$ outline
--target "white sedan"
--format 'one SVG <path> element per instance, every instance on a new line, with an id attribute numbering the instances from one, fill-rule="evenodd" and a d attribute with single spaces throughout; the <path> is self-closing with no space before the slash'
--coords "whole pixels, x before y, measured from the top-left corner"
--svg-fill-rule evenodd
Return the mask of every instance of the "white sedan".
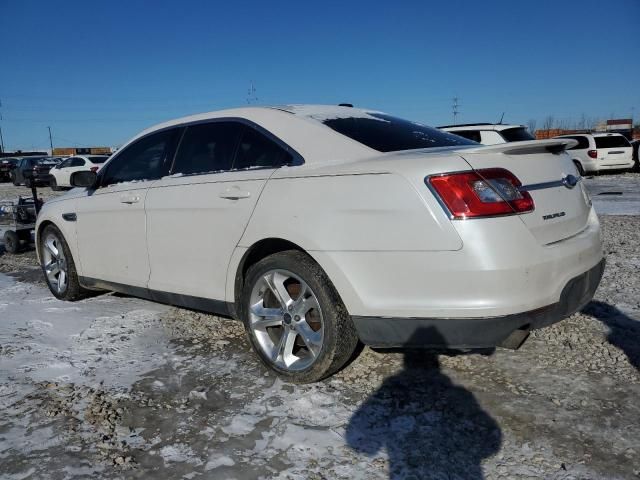
<path id="1" fill-rule="evenodd" d="M 74 172 L 70 183 L 81 188 L 45 203 L 36 226 L 38 255 L 50 289 L 57 298 L 76 301 L 90 290 L 113 290 L 157 301 L 241 319 L 259 359 L 281 376 L 295 382 L 314 382 L 335 372 L 347 363 L 359 342 L 380 347 L 415 346 L 465 348 L 503 346 L 518 347 L 530 331 L 563 319 L 590 302 L 604 269 L 599 222 L 579 176 L 565 149 L 576 144 L 574 140 L 560 139 L 485 146 L 439 130 L 374 111 L 332 106 L 284 106 L 227 110 L 191 116 L 158 125 L 139 134 L 115 154 L 99 172 Z"/>
<path id="2" fill-rule="evenodd" d="M 55 191 L 65 187 L 71 187 L 70 180 L 71 174 L 80 171 L 85 171 L 89 170 L 97 172 L 101 166 L 105 163 L 109 156 L 105 155 L 77 155 L 66 159 L 49 171 L 50 177 L 50 187 Z"/>

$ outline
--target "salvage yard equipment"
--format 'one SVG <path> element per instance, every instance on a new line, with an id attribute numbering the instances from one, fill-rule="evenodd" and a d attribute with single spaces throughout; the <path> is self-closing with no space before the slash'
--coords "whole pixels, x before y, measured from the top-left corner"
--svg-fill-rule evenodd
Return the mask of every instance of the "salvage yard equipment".
<path id="1" fill-rule="evenodd" d="M 6 201 L 0 202 L 0 234 L 2 234 L 5 250 L 11 253 L 17 253 L 23 244 L 28 245 L 31 243 L 32 233 L 35 227 L 36 215 L 36 203 L 33 198 L 28 198 L 18 197 L 17 201 Z"/>

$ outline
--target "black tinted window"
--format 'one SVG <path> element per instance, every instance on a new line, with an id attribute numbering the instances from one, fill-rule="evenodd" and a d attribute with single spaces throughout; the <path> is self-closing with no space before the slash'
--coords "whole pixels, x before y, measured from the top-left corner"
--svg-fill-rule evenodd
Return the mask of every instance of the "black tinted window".
<path id="1" fill-rule="evenodd" d="M 131 181 L 154 180 L 162 176 L 165 157 L 169 155 L 180 131 L 176 129 L 149 135 L 137 141 L 120 152 L 109 164 L 102 182 L 102 186 Z"/>
<path id="2" fill-rule="evenodd" d="M 83 159 L 77 158 L 72 158 L 69 166 L 74 167 L 81 167 L 85 165 L 85 161 Z"/>
<path id="3" fill-rule="evenodd" d="M 510 128 L 502 130 L 499 132 L 506 142 L 515 142 L 520 141 L 535 140 L 535 137 L 529 133 L 527 129 L 523 127 L 519 127 L 515 128 Z"/>
<path id="4" fill-rule="evenodd" d="M 448 132 L 456 135 L 461 136 L 467 139 L 475 142 L 480 143 L 481 139 L 480 135 L 480 131 L 476 130 L 469 130 L 465 131 L 460 131 Z"/>
<path id="5" fill-rule="evenodd" d="M 272 167 L 276 168 L 288 163 L 292 160 L 291 154 L 261 133 L 250 127 L 244 127 L 244 132 L 241 139 L 234 164 L 232 169 L 244 169 L 254 167 Z"/>
<path id="6" fill-rule="evenodd" d="M 595 137 L 596 148 L 609 148 L 630 147 L 630 145 L 626 138 L 620 135 L 611 135 L 613 136 Z"/>
<path id="7" fill-rule="evenodd" d="M 382 152 L 450 146 L 467 145 L 475 145 L 475 143 L 459 136 L 430 127 L 387 115 L 375 113 L 369 113 L 367 117 L 355 117 L 332 119 L 325 120 L 323 123 L 334 130 L 369 147 Z"/>
<path id="8" fill-rule="evenodd" d="M 193 125 L 188 127 L 180 144 L 172 173 L 191 174 L 210 173 L 230 170 L 232 166 L 234 153 L 241 130 L 242 125 L 232 122 L 213 122 L 204 124 Z"/>
<path id="9" fill-rule="evenodd" d="M 571 136 L 569 137 L 562 137 L 564 138 L 568 138 L 573 139 L 578 141 L 577 145 L 568 150 L 587 149 L 589 148 L 589 141 L 587 137 L 583 136 Z"/>
<path id="10" fill-rule="evenodd" d="M 109 157 L 107 156 L 92 156 L 88 157 L 91 162 L 95 164 L 101 164 L 105 162 Z"/>

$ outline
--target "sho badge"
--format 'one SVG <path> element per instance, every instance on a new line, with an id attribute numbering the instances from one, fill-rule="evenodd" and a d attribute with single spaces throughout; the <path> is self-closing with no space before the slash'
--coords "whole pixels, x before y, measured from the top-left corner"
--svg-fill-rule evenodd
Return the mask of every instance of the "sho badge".
<path id="1" fill-rule="evenodd" d="M 542 216 L 543 220 L 548 220 L 565 216 L 567 214 L 563 211 L 562 212 L 558 212 L 551 214 Z"/>

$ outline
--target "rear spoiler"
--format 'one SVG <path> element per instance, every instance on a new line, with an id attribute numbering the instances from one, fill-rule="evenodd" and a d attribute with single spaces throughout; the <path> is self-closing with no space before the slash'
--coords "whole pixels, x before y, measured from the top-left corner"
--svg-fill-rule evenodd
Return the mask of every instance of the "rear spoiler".
<path id="1" fill-rule="evenodd" d="M 533 154 L 540 153 L 549 153 L 558 154 L 578 144 L 578 141 L 570 138 L 559 138 L 553 139 L 537 140 L 514 142 L 492 145 L 467 148 L 458 150 L 460 153 L 469 154 L 467 153 L 478 154 L 492 154 L 499 153 L 511 155 Z"/>

